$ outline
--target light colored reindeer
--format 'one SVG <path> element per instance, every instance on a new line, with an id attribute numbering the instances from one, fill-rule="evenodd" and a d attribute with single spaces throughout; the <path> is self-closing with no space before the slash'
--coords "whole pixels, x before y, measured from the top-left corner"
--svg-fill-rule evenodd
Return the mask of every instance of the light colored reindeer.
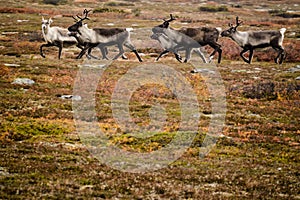
<path id="1" fill-rule="evenodd" d="M 81 49 L 82 49 L 86 46 L 87 46 L 89 42 L 81 35 L 77 32 L 69 32 L 68 35 L 74 37 L 77 41 L 77 42 L 83 46 Z M 102 59 L 106 59 L 108 60 L 107 56 L 108 52 L 107 47 L 101 46 L 97 46 L 101 52 L 102 54 Z M 90 59 L 91 58 L 95 59 L 99 59 L 98 57 L 94 56 L 91 54 L 92 48 L 90 48 L 88 49 L 88 53 L 87 57 Z M 87 24 L 84 25 L 87 26 Z"/>
<path id="2" fill-rule="evenodd" d="M 46 43 L 47 44 L 42 44 L 40 47 L 40 55 L 45 58 L 45 56 L 43 52 L 43 48 L 46 47 L 50 47 L 55 46 L 59 48 L 59 52 L 58 57 L 60 60 L 61 56 L 62 48 L 65 47 L 69 47 L 75 45 L 76 45 L 80 48 L 82 48 L 78 43 L 76 39 L 75 38 L 68 35 L 68 30 L 66 29 L 55 26 L 53 27 L 50 26 L 53 21 L 51 18 L 47 20 L 46 21 L 43 17 L 42 20 L 42 31 L 43 37 Z"/>
<path id="3" fill-rule="evenodd" d="M 279 64 L 283 64 L 282 63 L 285 58 L 285 51 L 282 45 L 284 37 L 284 34 L 286 30 L 285 28 L 282 28 L 278 31 L 271 30 L 261 31 L 245 31 L 247 32 L 238 31 L 236 28 L 242 24 L 242 20 L 241 22 L 237 16 L 236 18 L 236 25 L 229 24 L 230 28 L 229 29 L 222 32 L 221 35 L 225 37 L 229 37 L 236 42 L 239 46 L 243 48 L 243 49 L 240 53 L 240 55 L 244 61 L 250 64 L 252 60 L 253 56 L 253 50 L 257 48 L 260 48 L 271 47 L 277 51 L 278 53 L 277 57 L 275 59 L 275 63 Z M 248 50 L 249 52 L 249 59 L 245 59 L 244 55 Z"/>
<path id="4" fill-rule="evenodd" d="M 168 38 L 168 36 L 163 33 L 157 33 L 152 35 L 151 34 L 151 39 L 158 40 L 164 50 L 164 51 L 160 53 L 160 55 L 154 60 L 158 61 L 161 57 L 169 52 L 174 52 L 176 59 L 180 61 L 182 59 L 179 54 L 175 53 L 176 52 L 182 50 L 186 50 L 186 61 L 190 59 L 190 53 L 188 53 L 188 50 L 184 49 L 184 47 L 179 48 L 177 44 Z M 204 63 L 207 63 L 206 59 L 200 48 L 195 48 L 194 51 L 200 56 Z M 178 49 L 175 49 L 176 48 Z"/>
<path id="5" fill-rule="evenodd" d="M 90 49 L 98 46 L 101 49 L 106 46 L 111 46 L 116 45 L 119 49 L 119 53 L 113 58 L 114 60 L 123 55 L 125 51 L 124 50 L 123 46 L 124 46 L 128 48 L 135 53 L 136 56 L 141 63 L 142 61 L 136 49 L 133 45 L 130 40 L 130 32 L 133 28 L 128 28 L 124 29 L 116 28 L 107 29 L 101 28 L 97 28 L 91 29 L 84 25 L 83 21 L 90 18 L 87 17 L 89 12 L 85 8 L 84 13 L 84 17 L 82 18 L 78 16 L 77 17 L 81 19 L 67 29 L 71 32 L 76 32 L 80 34 L 84 39 L 85 37 L 86 45 L 77 57 L 77 59 L 79 59 Z"/>
<path id="6" fill-rule="evenodd" d="M 83 46 L 82 50 L 85 46 L 88 46 L 90 42 L 89 43 L 89 38 L 87 38 L 77 32 L 69 32 L 69 35 L 75 37 L 78 43 L 82 45 Z M 102 59 L 104 59 L 109 60 L 108 56 L 107 58 L 108 50 L 106 45 L 105 47 L 102 43 L 102 45 L 98 45 L 95 47 L 98 47 L 102 54 Z M 99 59 L 98 57 L 94 56 L 91 54 L 92 48 L 89 48 L 87 57 L 90 59 L 91 58 L 95 59 Z M 74 18 L 75 22 L 78 22 L 81 18 L 76 19 L 73 15 L 73 20 Z M 127 58 L 124 53 L 122 56 L 123 59 L 127 59 Z M 86 24 L 82 25 L 87 27 L 84 28 L 88 28 L 88 25 Z M 85 8 L 84 13 L 84 14 L 89 11 L 87 11 Z"/>
<path id="7" fill-rule="evenodd" d="M 214 50 L 210 56 L 208 61 L 212 61 L 211 60 L 217 51 L 219 53 L 218 62 L 219 64 L 221 61 L 221 56 L 222 52 L 221 47 L 222 46 L 217 43 L 220 33 L 220 29 L 218 28 L 209 28 L 205 27 L 201 28 L 184 28 L 177 30 L 175 30 L 169 27 L 169 23 L 174 20 L 176 19 L 174 18 L 173 17 L 171 13 L 170 15 L 171 19 L 167 20 L 164 20 L 163 24 L 160 25 L 153 28 L 152 31 L 154 33 L 163 33 L 172 41 L 178 45 L 173 49 L 182 48 L 187 49 L 185 62 L 187 62 L 193 49 L 196 49 L 202 47 L 200 46 L 210 45 Z M 177 53 L 176 50 L 175 53 Z"/>

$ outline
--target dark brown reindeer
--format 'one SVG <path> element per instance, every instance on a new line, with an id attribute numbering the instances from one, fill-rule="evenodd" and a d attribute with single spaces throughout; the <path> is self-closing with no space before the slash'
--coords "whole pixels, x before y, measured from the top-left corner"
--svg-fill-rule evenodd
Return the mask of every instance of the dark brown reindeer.
<path id="1" fill-rule="evenodd" d="M 286 56 L 286 54 L 282 45 L 284 37 L 284 34 L 286 30 L 285 28 L 282 28 L 278 31 L 271 30 L 261 31 L 247 31 L 243 32 L 237 30 L 237 27 L 241 25 L 242 21 L 241 22 L 237 16 L 236 19 L 236 25 L 229 24 L 229 29 L 222 32 L 221 36 L 225 37 L 229 37 L 236 42 L 239 46 L 243 48 L 243 49 L 240 53 L 240 55 L 244 61 L 250 64 L 251 64 L 254 49 L 260 48 L 271 47 L 277 51 L 278 53 L 277 57 L 275 59 L 275 63 L 279 64 L 283 64 L 282 63 Z M 248 50 L 249 52 L 249 57 L 247 60 L 244 56 L 244 55 Z"/>
<path id="2" fill-rule="evenodd" d="M 209 62 L 218 51 L 219 56 L 218 57 L 218 63 L 222 62 L 221 61 L 221 56 L 222 52 L 221 45 L 217 43 L 221 30 L 218 28 L 210 28 L 206 27 L 196 28 L 184 28 L 177 30 L 175 30 L 169 27 L 170 22 L 175 20 L 171 13 L 170 15 L 171 19 L 167 20 L 164 20 L 163 24 L 157 26 L 152 29 L 153 33 L 163 33 L 172 41 L 178 44 L 178 46 L 174 49 L 185 47 L 183 48 L 187 49 L 186 54 L 186 58 L 185 62 L 187 62 L 190 57 L 191 50 L 197 48 L 208 45 L 212 47 L 214 50 L 211 54 L 209 58 Z M 177 54 L 176 50 L 174 53 Z M 189 46 L 190 48 L 187 47 Z"/>

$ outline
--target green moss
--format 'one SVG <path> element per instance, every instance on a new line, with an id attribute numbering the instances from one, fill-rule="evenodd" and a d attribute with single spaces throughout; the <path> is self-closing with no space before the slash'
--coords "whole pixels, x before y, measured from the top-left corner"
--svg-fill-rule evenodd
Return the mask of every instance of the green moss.
<path id="1" fill-rule="evenodd" d="M 105 13 L 109 12 L 120 13 L 125 13 L 125 11 L 121 9 L 107 8 L 96 8 L 92 11 L 95 13 Z"/>
<path id="2" fill-rule="evenodd" d="M 11 140 L 19 141 L 28 139 L 34 136 L 45 135 L 62 135 L 70 132 L 70 130 L 65 127 L 62 126 L 62 125 L 47 121 L 36 120 L 30 119 L 26 119 L 29 121 L 22 121 L 16 120 L 12 117 L 10 120 L 2 122 L 0 126 L 0 132 L 2 133 L 1 136 Z"/>

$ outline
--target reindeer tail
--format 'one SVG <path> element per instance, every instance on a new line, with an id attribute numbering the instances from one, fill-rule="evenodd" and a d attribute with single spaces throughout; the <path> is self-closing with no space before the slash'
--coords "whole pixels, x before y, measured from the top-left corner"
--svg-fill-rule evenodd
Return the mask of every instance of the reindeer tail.
<path id="1" fill-rule="evenodd" d="M 133 31 L 133 28 L 126 28 L 126 31 L 131 32 L 129 31 Z"/>

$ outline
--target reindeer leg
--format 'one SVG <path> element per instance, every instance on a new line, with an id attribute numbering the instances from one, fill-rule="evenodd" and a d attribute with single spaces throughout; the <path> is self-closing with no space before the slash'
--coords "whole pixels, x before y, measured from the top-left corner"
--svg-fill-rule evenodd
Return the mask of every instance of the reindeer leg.
<path id="1" fill-rule="evenodd" d="M 119 50 L 119 53 L 112 59 L 114 60 L 118 59 L 124 52 L 123 45 L 121 44 L 116 45 L 118 46 Z"/>
<path id="2" fill-rule="evenodd" d="M 97 46 L 101 52 L 103 61 L 105 58 L 105 60 L 109 60 L 107 56 L 108 51 L 107 48 L 108 47 L 103 46 L 100 44 Z"/>
<path id="3" fill-rule="evenodd" d="M 178 61 L 181 63 L 182 63 L 182 58 L 178 53 L 174 53 L 175 57 L 177 60 Z"/>
<path id="4" fill-rule="evenodd" d="M 177 44 L 174 48 L 169 51 L 172 51 L 174 53 L 175 57 L 177 60 L 178 61 L 181 63 L 182 63 L 182 57 L 181 57 L 179 53 L 178 55 L 178 51 L 183 48 L 182 46 Z"/>
<path id="5" fill-rule="evenodd" d="M 82 50 L 76 58 L 77 59 L 83 58 L 82 57 L 85 53 L 87 49 L 85 48 L 83 49 Z"/>
<path id="6" fill-rule="evenodd" d="M 154 60 L 157 61 L 163 56 L 169 52 L 169 50 L 164 50 L 164 51 L 160 53 L 160 55 Z"/>
<path id="7" fill-rule="evenodd" d="M 90 48 L 89 47 L 88 52 L 87 58 L 89 59 L 93 58 L 91 59 L 101 60 L 99 58 L 91 54 L 92 48 Z"/>
<path id="8" fill-rule="evenodd" d="M 240 55 L 245 62 L 249 64 L 250 64 L 249 60 L 246 59 L 243 54 L 247 52 L 249 49 L 243 49 L 240 53 Z"/>
<path id="9" fill-rule="evenodd" d="M 214 56 L 217 51 L 217 49 L 213 49 L 215 50 L 210 54 L 209 58 L 209 62 L 211 62 Z"/>
<path id="10" fill-rule="evenodd" d="M 249 54 L 249 64 L 251 64 L 253 57 L 253 49 L 251 47 Z"/>
<path id="11" fill-rule="evenodd" d="M 217 49 L 218 53 L 218 63 L 221 63 L 222 51 L 221 46 Z"/>
<path id="12" fill-rule="evenodd" d="M 76 58 L 77 59 L 81 59 L 82 57 L 86 52 L 89 48 L 87 45 L 86 48 L 85 46 Z"/>
<path id="13" fill-rule="evenodd" d="M 273 49 L 278 52 L 277 56 L 274 60 L 276 64 L 278 64 L 278 60 L 280 56 L 280 52 L 278 51 L 280 51 L 278 47 L 272 46 Z"/>
<path id="14" fill-rule="evenodd" d="M 40 47 L 40 54 L 44 59 L 45 57 L 45 55 L 43 53 L 43 47 L 46 47 L 55 46 L 51 43 L 45 43 L 47 44 L 42 44 Z"/>
<path id="15" fill-rule="evenodd" d="M 284 49 L 282 47 L 282 53 L 281 51 L 280 56 L 281 54 L 279 64 L 282 64 L 286 57 L 286 53 Z"/>
<path id="16" fill-rule="evenodd" d="M 201 48 L 197 48 L 196 50 L 195 48 L 195 51 L 201 58 L 204 63 L 208 63 L 203 53 L 200 49 Z"/>
<path id="17" fill-rule="evenodd" d="M 283 61 L 285 57 L 285 53 L 284 49 L 280 46 L 281 47 L 273 47 L 275 50 L 279 52 L 276 58 L 275 59 L 275 63 L 278 64 L 282 64 Z"/>
<path id="18" fill-rule="evenodd" d="M 139 61 L 139 62 L 143 62 L 143 61 L 140 57 L 137 51 L 138 50 L 133 49 L 135 50 L 132 50 L 135 54 Z"/>
<path id="19" fill-rule="evenodd" d="M 218 63 L 222 62 L 221 61 L 221 57 L 222 53 L 221 45 L 220 45 L 217 43 L 209 43 L 209 47 L 210 46 L 215 50 L 210 54 L 209 58 L 209 62 L 211 62 L 213 58 L 216 53 L 217 51 L 218 53 Z"/>
<path id="20" fill-rule="evenodd" d="M 133 52 L 134 52 L 139 61 L 139 62 L 143 62 L 143 61 L 140 57 L 137 51 L 133 45 L 129 42 L 128 41 L 124 43 L 124 47 L 125 46 L 131 50 Z"/>
<path id="21" fill-rule="evenodd" d="M 191 56 L 192 49 L 191 48 L 187 48 L 186 51 L 185 57 L 186 57 L 184 61 L 184 63 L 186 63 L 190 60 Z"/>
<path id="22" fill-rule="evenodd" d="M 79 44 L 75 45 L 82 50 L 82 49 L 85 47 Z"/>
<path id="23" fill-rule="evenodd" d="M 122 54 L 122 59 L 127 60 L 128 60 L 128 57 L 124 54 L 126 53 Z"/>
<path id="24" fill-rule="evenodd" d="M 61 59 L 61 56 L 63 45 L 64 44 L 59 42 L 58 45 L 59 51 L 58 55 L 58 59 Z"/>

